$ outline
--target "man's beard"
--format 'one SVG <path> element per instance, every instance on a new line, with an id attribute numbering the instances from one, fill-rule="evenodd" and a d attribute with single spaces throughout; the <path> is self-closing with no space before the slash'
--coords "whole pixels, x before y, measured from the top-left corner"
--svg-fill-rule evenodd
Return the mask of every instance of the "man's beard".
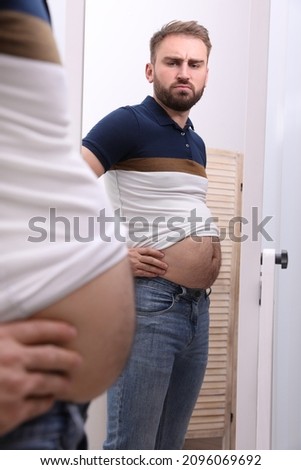
<path id="1" fill-rule="evenodd" d="M 161 103 L 170 109 L 181 112 L 185 112 L 190 110 L 201 98 L 204 92 L 205 86 L 196 94 L 193 88 L 191 90 L 193 94 L 185 92 L 184 90 L 173 93 L 171 89 L 167 89 L 163 87 L 158 79 L 154 76 L 154 91 L 156 96 Z M 178 84 L 188 84 L 185 82 L 178 82 Z"/>

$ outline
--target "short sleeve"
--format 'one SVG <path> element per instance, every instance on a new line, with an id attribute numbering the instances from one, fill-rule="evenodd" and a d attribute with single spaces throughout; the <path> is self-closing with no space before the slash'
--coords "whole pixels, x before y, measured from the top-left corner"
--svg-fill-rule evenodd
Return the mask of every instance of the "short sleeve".
<path id="1" fill-rule="evenodd" d="M 135 144 L 139 130 L 139 125 L 136 117 L 129 107 L 122 107 L 110 113 L 102 119 L 93 127 L 82 141 L 83 146 L 89 149 L 99 160 L 107 172 L 115 163 L 127 158 L 135 153 Z"/>

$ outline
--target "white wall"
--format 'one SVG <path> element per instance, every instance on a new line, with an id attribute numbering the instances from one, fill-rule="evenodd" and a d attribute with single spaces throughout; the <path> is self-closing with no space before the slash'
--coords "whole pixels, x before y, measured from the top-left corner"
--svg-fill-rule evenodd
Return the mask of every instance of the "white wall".
<path id="1" fill-rule="evenodd" d="M 249 20 L 248 0 L 190 0 L 185 6 L 181 0 L 155 0 L 148 2 L 137 0 L 111 0 L 107 2 L 96 0 L 86 0 L 85 68 L 84 83 L 84 109 L 83 130 L 84 134 L 103 116 L 117 107 L 141 102 L 147 94 L 152 94 L 152 87 L 146 80 L 144 74 L 145 65 L 149 60 L 149 40 L 152 34 L 165 23 L 174 19 L 188 20 L 195 19 L 208 28 L 213 46 L 209 63 L 209 81 L 202 100 L 193 110 L 191 114 L 196 130 L 200 132 L 208 146 L 243 152 L 244 144 L 244 124 L 246 108 L 246 98 L 245 93 L 248 77 L 247 56 Z"/>
<path id="2" fill-rule="evenodd" d="M 69 106 L 71 121 L 71 129 L 75 145 L 80 149 L 81 145 L 82 115 L 83 58 L 84 30 L 84 22 L 85 0 L 48 0 L 49 7 L 52 21 L 52 26 L 56 39 L 62 61 L 66 70 L 68 85 L 68 92 Z"/>
<path id="3" fill-rule="evenodd" d="M 47 0 L 51 16 L 52 27 L 56 40 L 62 60 L 65 61 L 66 43 L 66 0 Z"/>

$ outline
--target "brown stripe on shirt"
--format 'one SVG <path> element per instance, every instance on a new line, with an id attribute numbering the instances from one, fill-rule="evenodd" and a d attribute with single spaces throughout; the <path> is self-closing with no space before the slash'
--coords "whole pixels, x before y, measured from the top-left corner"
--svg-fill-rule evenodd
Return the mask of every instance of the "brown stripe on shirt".
<path id="1" fill-rule="evenodd" d="M 59 64 L 61 63 L 59 54 L 50 24 L 41 19 L 25 13 L 8 10 L 0 11 L 0 53 L 27 58 L 37 60 L 45 61 Z"/>
<path id="2" fill-rule="evenodd" d="M 205 167 L 194 161 L 185 159 L 169 157 L 154 157 L 142 158 L 138 158 L 132 158 L 118 163 L 113 165 L 109 170 L 125 170 L 130 171 L 153 172 L 161 172 L 166 171 L 187 173 L 200 176 L 207 178 Z"/>

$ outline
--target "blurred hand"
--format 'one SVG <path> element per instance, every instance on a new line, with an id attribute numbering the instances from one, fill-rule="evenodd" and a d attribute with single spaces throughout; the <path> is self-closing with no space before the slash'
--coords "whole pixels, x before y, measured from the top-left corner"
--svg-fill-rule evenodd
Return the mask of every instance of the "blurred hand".
<path id="1" fill-rule="evenodd" d="M 7 433 L 23 422 L 42 414 L 49 410 L 56 399 L 65 394 L 71 386 L 68 376 L 74 368 L 78 367 L 82 362 L 81 357 L 76 352 L 65 349 L 64 345 L 75 338 L 76 334 L 74 327 L 59 321 L 37 320 L 24 320 L 0 325 L 0 435 Z"/>

